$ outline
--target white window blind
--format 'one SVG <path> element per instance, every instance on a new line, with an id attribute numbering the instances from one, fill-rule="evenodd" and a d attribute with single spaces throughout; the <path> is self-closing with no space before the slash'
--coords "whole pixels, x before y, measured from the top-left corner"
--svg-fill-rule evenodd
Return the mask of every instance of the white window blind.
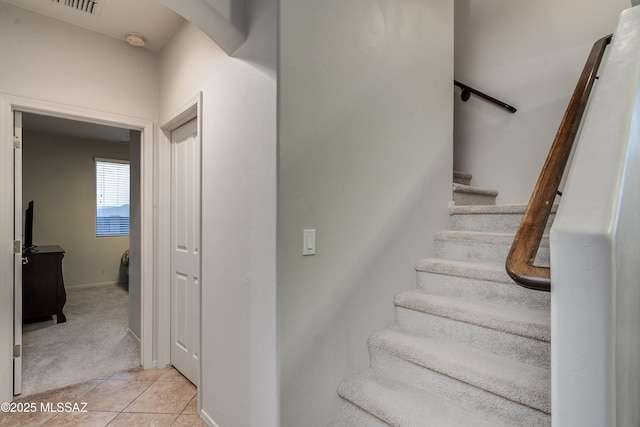
<path id="1" fill-rule="evenodd" d="M 129 162 L 117 160 L 101 159 L 95 159 L 96 167 L 96 237 L 129 235 L 130 173 L 130 167 Z"/>

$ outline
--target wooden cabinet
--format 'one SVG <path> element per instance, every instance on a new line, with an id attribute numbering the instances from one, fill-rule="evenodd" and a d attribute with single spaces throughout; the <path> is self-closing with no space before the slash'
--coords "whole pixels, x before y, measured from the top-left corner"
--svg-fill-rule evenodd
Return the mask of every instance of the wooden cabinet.
<path id="1" fill-rule="evenodd" d="M 54 314 L 58 323 L 66 322 L 66 318 L 62 311 L 66 300 L 66 294 L 62 272 L 62 260 L 64 256 L 64 250 L 59 246 L 54 245 L 50 246 L 38 246 L 28 252 L 23 252 L 23 323 L 46 319 Z"/>

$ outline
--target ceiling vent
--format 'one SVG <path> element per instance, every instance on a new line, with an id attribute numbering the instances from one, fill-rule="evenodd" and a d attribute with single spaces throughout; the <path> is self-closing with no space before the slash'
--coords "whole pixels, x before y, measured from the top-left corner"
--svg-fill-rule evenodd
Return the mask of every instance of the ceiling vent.
<path id="1" fill-rule="evenodd" d="M 90 14 L 97 14 L 99 11 L 99 0 L 52 0 L 52 2 L 64 6 L 71 8 L 78 11 L 84 12 Z M 100 0 L 101 4 L 102 0 Z"/>

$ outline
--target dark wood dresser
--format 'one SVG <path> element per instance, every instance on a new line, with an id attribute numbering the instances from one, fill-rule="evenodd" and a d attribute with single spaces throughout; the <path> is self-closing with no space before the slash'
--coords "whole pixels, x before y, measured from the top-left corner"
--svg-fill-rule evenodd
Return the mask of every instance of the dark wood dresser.
<path id="1" fill-rule="evenodd" d="M 57 323 L 67 322 L 62 310 L 66 301 L 66 293 L 64 285 L 62 270 L 62 260 L 64 256 L 64 251 L 60 246 L 52 245 L 48 246 L 38 246 L 31 250 L 23 252 L 23 322 L 27 323 L 46 319 L 55 314 Z"/>

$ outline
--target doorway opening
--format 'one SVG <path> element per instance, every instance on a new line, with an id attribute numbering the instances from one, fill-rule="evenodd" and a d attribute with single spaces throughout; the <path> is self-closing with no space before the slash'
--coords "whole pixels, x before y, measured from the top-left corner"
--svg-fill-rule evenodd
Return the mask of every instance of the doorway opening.
<path id="1" fill-rule="evenodd" d="M 140 365 L 140 219 L 138 214 L 140 202 L 140 131 L 114 127 L 31 113 L 22 113 L 22 208 L 30 206 L 29 247 L 25 247 L 26 261 L 23 265 L 22 364 L 22 395 L 28 395 L 107 375 Z M 51 300 L 51 284 L 46 281 L 51 274 L 45 265 L 49 256 L 43 250 L 55 246 L 61 259 L 59 301 L 60 313 L 52 317 L 45 307 Z M 118 162 L 120 175 L 105 174 L 102 167 L 104 157 Z M 117 194 L 116 200 L 110 201 L 107 192 Z"/>
<path id="2" fill-rule="evenodd" d="M 13 335 L 9 336 L 3 332 L 0 336 L 4 348 L 10 347 L 13 340 L 13 352 L 9 351 L 9 361 L 13 360 L 13 370 L 4 369 L 0 370 L 0 383 L 4 385 L 0 393 L 6 401 L 10 401 L 12 395 L 20 393 L 22 366 L 22 255 L 20 249 L 22 237 L 21 225 L 14 225 L 22 222 L 23 217 L 21 188 L 16 182 L 17 176 L 22 177 L 21 162 L 14 162 L 14 158 L 22 155 L 20 140 L 14 138 L 14 113 L 19 112 L 61 118 L 137 131 L 140 135 L 138 155 L 140 160 L 139 197 L 140 236 L 139 240 L 140 308 L 140 358 L 143 368 L 147 369 L 156 366 L 164 366 L 154 360 L 154 303 L 153 292 L 154 250 L 154 231 L 153 190 L 154 186 L 153 163 L 153 146 L 154 126 L 152 120 L 144 120 L 118 115 L 7 95 L 1 95 L 0 99 L 2 154 L 4 167 L 0 177 L 0 185 L 3 189 L 3 202 L 0 214 L 4 220 L 0 224 L 0 235 L 13 239 L 12 254 L 14 268 L 2 269 L 2 292 L 6 297 L 3 301 L 3 309 L 0 314 L 5 325 L 13 325 Z M 8 259 L 9 252 L 2 249 L 3 259 Z M 20 189 L 20 194 L 13 195 L 16 186 Z"/>

